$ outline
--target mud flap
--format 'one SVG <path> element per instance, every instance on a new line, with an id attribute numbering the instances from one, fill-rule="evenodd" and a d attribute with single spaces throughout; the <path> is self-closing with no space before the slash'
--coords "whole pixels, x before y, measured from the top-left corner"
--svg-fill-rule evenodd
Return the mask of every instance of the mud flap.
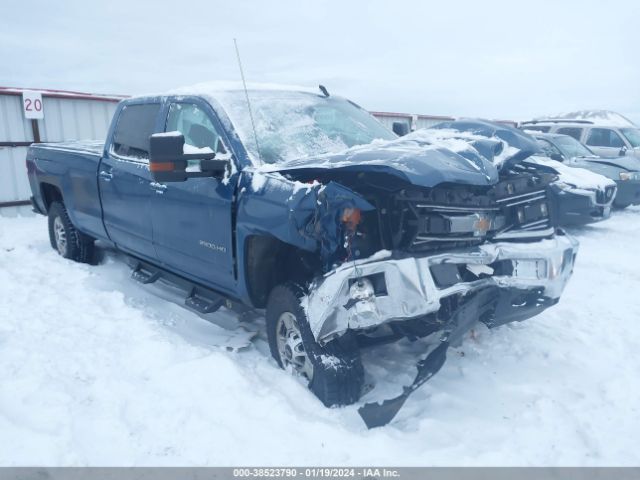
<path id="1" fill-rule="evenodd" d="M 410 395 L 439 371 L 446 361 L 446 353 L 450 345 L 458 345 L 464 334 L 470 330 L 476 322 L 488 312 L 494 309 L 500 294 L 498 287 L 488 287 L 468 297 L 456 309 L 441 336 L 440 344 L 423 359 L 417 363 L 418 372 L 412 384 L 403 388 L 403 392 L 400 396 L 386 400 L 381 403 L 369 403 L 359 408 L 358 412 L 369 429 L 383 426 L 391 422 Z"/>

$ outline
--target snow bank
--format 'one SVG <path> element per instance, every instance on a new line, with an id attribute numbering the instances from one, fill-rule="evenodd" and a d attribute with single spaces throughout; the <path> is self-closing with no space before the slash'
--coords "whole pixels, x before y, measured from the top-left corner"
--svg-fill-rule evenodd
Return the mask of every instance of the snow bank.
<path id="1" fill-rule="evenodd" d="M 262 318 L 243 327 L 226 311 L 205 316 L 215 325 L 171 302 L 171 292 L 157 286 L 141 286 L 130 279 L 128 269 L 110 254 L 99 266 L 80 265 L 58 257 L 49 245 L 44 217 L 0 219 L 0 409 L 0 465 L 391 465 L 637 465 L 640 460 L 637 448 L 640 355 L 640 330 L 637 323 L 638 257 L 633 255 L 640 232 L 640 208 L 629 208 L 608 220 L 576 231 L 582 244 L 573 276 L 559 304 L 536 318 L 490 331 L 480 327 L 457 349 L 452 349 L 441 372 L 411 396 L 395 421 L 387 427 L 367 432 L 354 406 L 328 410 L 301 384 L 278 369 L 269 356 Z M 413 380 L 415 357 L 425 352 L 423 342 L 407 342 L 365 352 L 366 381 L 378 380 L 375 390 L 362 398 L 361 403 L 391 397 Z"/>

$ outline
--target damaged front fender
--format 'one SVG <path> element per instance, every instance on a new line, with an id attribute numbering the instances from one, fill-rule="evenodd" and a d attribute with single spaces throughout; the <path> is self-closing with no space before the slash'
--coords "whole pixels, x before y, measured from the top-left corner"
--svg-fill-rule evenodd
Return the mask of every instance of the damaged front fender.
<path id="1" fill-rule="evenodd" d="M 323 184 L 317 182 L 305 183 L 291 180 L 276 172 L 264 173 L 254 170 L 243 172 L 240 180 L 238 200 L 238 225 L 241 225 L 243 236 L 257 233 L 270 235 L 290 245 L 309 251 L 319 253 L 327 270 L 336 260 L 335 255 L 342 243 L 344 228 L 340 220 L 343 211 L 348 208 L 355 208 L 365 211 L 374 210 L 373 206 L 358 194 L 334 181 Z"/>

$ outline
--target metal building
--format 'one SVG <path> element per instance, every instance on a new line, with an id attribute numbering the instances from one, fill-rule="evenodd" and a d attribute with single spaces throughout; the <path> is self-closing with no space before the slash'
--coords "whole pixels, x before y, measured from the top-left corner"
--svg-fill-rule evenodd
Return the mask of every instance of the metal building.
<path id="1" fill-rule="evenodd" d="M 29 200 L 31 193 L 26 174 L 25 159 L 28 146 L 35 142 L 53 142 L 70 140 L 103 139 L 106 135 L 114 111 L 122 96 L 102 95 L 56 90 L 0 87 L 0 214 L 4 215 L 30 211 Z M 34 95 L 42 99 L 37 103 L 39 119 L 27 119 L 27 109 L 34 109 L 30 99 Z"/>
<path id="2" fill-rule="evenodd" d="M 403 122 L 408 124 L 410 132 L 422 128 L 428 128 L 438 123 L 445 121 L 455 120 L 455 117 L 446 116 L 424 115 L 402 113 L 382 112 L 369 112 L 388 128 L 392 129 L 394 122 Z"/>
<path id="3" fill-rule="evenodd" d="M 426 115 L 402 113 L 382 112 L 369 112 L 388 128 L 392 129 L 394 122 L 403 122 L 408 124 L 410 132 L 422 128 L 428 128 L 438 123 L 446 121 L 451 121 L 456 119 L 455 117 L 447 116 Z M 492 120 L 492 121 L 514 127 L 518 127 L 518 122 L 511 120 Z"/>

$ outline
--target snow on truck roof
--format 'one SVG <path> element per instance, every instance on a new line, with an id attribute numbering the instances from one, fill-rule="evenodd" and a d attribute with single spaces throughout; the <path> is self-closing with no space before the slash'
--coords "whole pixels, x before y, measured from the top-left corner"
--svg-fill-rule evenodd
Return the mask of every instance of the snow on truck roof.
<path id="1" fill-rule="evenodd" d="M 142 94 L 129 97 L 132 99 L 138 99 L 154 97 L 171 96 L 193 96 L 215 98 L 221 94 L 240 91 L 244 91 L 244 86 L 242 82 L 234 81 L 211 81 L 209 82 L 203 82 L 191 85 L 174 88 L 167 91 Z M 259 83 L 249 82 L 246 85 L 248 91 L 281 92 L 288 92 L 305 93 L 323 96 L 318 87 L 313 88 L 304 86 L 272 83 Z"/>

